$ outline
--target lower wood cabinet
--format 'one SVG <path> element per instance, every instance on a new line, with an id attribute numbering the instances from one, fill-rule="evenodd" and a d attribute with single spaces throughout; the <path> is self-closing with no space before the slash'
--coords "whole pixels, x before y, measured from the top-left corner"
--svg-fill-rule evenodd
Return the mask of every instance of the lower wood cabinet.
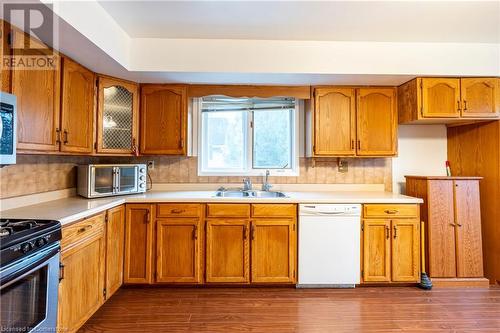
<path id="1" fill-rule="evenodd" d="M 105 214 L 103 213 L 77 223 L 68 228 L 63 228 L 63 237 L 61 259 L 61 278 L 59 286 L 58 311 L 58 331 L 74 332 L 104 303 L 105 269 L 105 261 L 106 241 L 104 232 Z M 65 237 L 73 239 L 71 243 L 64 243 Z"/>
<path id="2" fill-rule="evenodd" d="M 125 231 L 125 206 L 120 206 L 115 208 L 108 210 L 106 218 L 106 275 L 105 298 L 107 299 L 113 295 L 121 286 L 123 283 L 124 249 Z"/>
<path id="3" fill-rule="evenodd" d="M 206 223 L 206 282 L 229 283 L 246 283 L 250 282 L 249 269 L 249 227 L 250 223 L 248 220 L 232 219 L 223 219 L 219 220 L 208 220 Z"/>
<path id="4" fill-rule="evenodd" d="M 363 282 L 418 282 L 420 277 L 420 223 L 418 217 L 417 206 L 413 205 L 406 206 L 402 205 L 396 207 L 380 205 L 365 205 L 364 209 L 363 232 Z M 414 217 L 402 218 L 404 217 L 390 218 L 393 215 L 411 216 L 410 212 L 414 212 Z"/>
<path id="5" fill-rule="evenodd" d="M 165 218 L 156 220 L 156 282 L 183 283 L 200 283 L 202 280 L 201 265 L 201 238 L 202 240 L 201 221 L 197 218 Z"/>

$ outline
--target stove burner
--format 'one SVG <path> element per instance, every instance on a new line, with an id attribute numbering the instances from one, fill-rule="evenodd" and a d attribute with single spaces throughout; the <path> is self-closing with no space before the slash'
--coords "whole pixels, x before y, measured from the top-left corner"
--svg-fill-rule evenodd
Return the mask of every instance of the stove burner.
<path id="1" fill-rule="evenodd" d="M 32 220 L 27 220 L 13 221 L 6 219 L 8 220 L 4 220 L 0 221 L 0 237 L 3 237 L 8 236 L 16 232 L 21 231 L 32 229 L 38 226 L 39 225 L 36 221 Z"/>

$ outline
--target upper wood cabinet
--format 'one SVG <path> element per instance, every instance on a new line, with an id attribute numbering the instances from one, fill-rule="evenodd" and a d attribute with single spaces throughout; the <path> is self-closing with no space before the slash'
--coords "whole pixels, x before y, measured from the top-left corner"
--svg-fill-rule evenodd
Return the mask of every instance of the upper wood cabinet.
<path id="1" fill-rule="evenodd" d="M 391 88 L 361 88 L 357 90 L 357 156 L 392 156 L 397 154 L 397 118 L 395 89 Z"/>
<path id="2" fill-rule="evenodd" d="M 60 123 L 60 57 L 55 53 L 55 70 L 38 70 L 17 68 L 10 71 L 9 74 L 11 78 L 10 86 L 11 93 L 17 96 L 17 109 L 18 123 L 17 140 L 18 138 L 17 149 L 20 151 L 37 151 L 50 152 L 59 150 L 58 134 Z M 24 43 L 24 38 L 30 38 L 30 43 L 40 43 L 17 29 L 12 29 L 12 43 Z M 19 47 L 13 54 L 19 56 L 25 55 L 23 49 Z M 7 82 L 2 86 L 8 86 Z M 4 83 L 4 77 L 1 82 Z M 4 71 L 1 72 L 3 77 Z M 43 55 L 42 50 L 40 54 Z"/>
<path id="3" fill-rule="evenodd" d="M 398 87 L 398 108 L 400 124 L 415 123 L 453 123 L 468 122 L 474 119 L 478 120 L 496 118 L 500 117 L 500 95 L 498 78 L 417 78 Z"/>
<path id="4" fill-rule="evenodd" d="M 68 58 L 64 57 L 63 61 L 61 103 L 61 151 L 65 152 L 91 154 L 93 149 L 95 102 L 95 77 L 94 73 Z"/>
<path id="5" fill-rule="evenodd" d="M 126 211 L 125 240 L 124 270 L 124 283 L 142 283 L 149 284 L 152 280 L 152 256 L 153 218 L 155 205 L 149 204 L 126 204 Z"/>
<path id="6" fill-rule="evenodd" d="M 98 76 L 98 100 L 97 133 L 96 151 L 100 154 L 124 154 L 133 155 L 138 154 L 139 111 L 139 92 L 138 85 L 131 82 L 105 76 Z"/>
<path id="7" fill-rule="evenodd" d="M 125 234 L 125 209 L 124 205 L 108 210 L 106 218 L 106 286 L 105 288 L 106 292 L 105 297 L 107 299 L 113 295 L 120 287 L 123 283 L 124 248 Z"/>
<path id="8" fill-rule="evenodd" d="M 355 155 L 356 151 L 355 145 L 356 139 L 356 106 L 355 89 L 343 88 L 319 88 L 315 90 L 314 109 L 315 109 L 314 122 L 314 127 L 315 131 L 314 142 L 314 149 L 315 155 L 340 155 L 344 156 Z"/>
<path id="9" fill-rule="evenodd" d="M 163 154 L 182 155 L 186 154 L 187 114 L 187 90 L 185 86 L 163 85 L 145 85 L 141 87 L 141 107 L 140 152 L 143 154 Z"/>
<path id="10" fill-rule="evenodd" d="M 314 102 L 312 128 L 313 156 L 319 157 L 324 156 L 395 156 L 397 152 L 397 123 L 396 96 L 394 88 L 315 88 L 314 93 Z"/>

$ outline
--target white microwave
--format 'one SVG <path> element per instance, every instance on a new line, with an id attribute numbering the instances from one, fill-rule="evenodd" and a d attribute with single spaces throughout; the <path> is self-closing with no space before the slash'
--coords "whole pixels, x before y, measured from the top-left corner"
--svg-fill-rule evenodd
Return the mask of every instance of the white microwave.
<path id="1" fill-rule="evenodd" d="M 7 164 L 15 164 L 16 160 L 17 127 L 16 96 L 4 92 L 0 92 L 0 164 L 4 165 Z"/>
<path id="2" fill-rule="evenodd" d="M 79 195 L 88 198 L 93 198 L 120 195 L 146 192 L 147 168 L 145 164 L 90 164 L 88 165 L 82 165 L 78 166 L 77 181 L 77 190 Z"/>

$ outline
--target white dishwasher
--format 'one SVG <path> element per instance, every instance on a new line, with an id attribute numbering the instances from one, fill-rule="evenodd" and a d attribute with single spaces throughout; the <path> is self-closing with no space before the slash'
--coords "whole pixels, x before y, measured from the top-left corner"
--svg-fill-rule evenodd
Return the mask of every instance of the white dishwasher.
<path id="1" fill-rule="evenodd" d="M 299 209 L 298 244 L 298 282 L 297 287 L 306 288 L 351 288 L 360 283 L 360 249 L 361 205 L 355 204 L 300 204 Z"/>

